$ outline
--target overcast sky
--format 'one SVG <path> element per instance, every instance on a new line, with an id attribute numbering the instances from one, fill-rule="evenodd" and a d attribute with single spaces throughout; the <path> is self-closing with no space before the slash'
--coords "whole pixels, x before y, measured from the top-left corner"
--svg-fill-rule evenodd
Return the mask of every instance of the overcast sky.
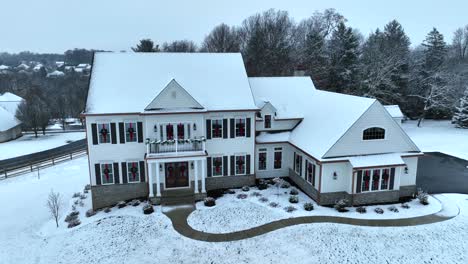
<path id="1" fill-rule="evenodd" d="M 418 46 L 432 27 L 436 27 L 444 34 L 446 41 L 450 42 L 454 30 L 468 23 L 468 0 L 392 0 L 388 1 L 366 0 L 224 0 L 200 0 L 196 1 L 182 0 L 171 1 L 147 0 L 13 0 L 0 0 L 1 19 L 0 32 L 0 51 L 15 52 L 26 50 L 37 52 L 56 52 L 61 53 L 68 49 L 77 48 L 89 48 L 118 51 L 128 50 L 142 38 L 150 38 L 159 43 L 179 39 L 189 39 L 200 43 L 208 32 L 216 25 L 222 22 L 232 25 L 240 25 L 243 19 L 253 14 L 272 8 L 286 10 L 296 22 L 311 15 L 317 10 L 321 11 L 327 8 L 334 8 L 348 19 L 348 25 L 358 29 L 365 35 L 378 27 L 382 28 L 389 20 L 396 19 L 403 25 L 413 44 Z"/>

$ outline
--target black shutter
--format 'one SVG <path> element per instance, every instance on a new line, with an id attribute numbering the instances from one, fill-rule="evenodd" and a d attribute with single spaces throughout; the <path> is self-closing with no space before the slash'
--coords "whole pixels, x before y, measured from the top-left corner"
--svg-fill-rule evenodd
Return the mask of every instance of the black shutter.
<path id="1" fill-rule="evenodd" d="M 211 133 L 211 121 L 212 120 L 208 119 L 206 121 L 206 137 L 207 139 L 211 139 L 212 138 Z"/>
<path id="2" fill-rule="evenodd" d="M 227 119 L 223 119 L 223 137 L 224 139 L 228 138 L 228 132 L 227 134 L 228 128 L 227 130 L 228 126 L 228 122 Z"/>
<path id="3" fill-rule="evenodd" d="M 231 156 L 230 159 L 230 175 L 235 175 L 235 156 Z"/>
<path id="4" fill-rule="evenodd" d="M 113 144 L 117 144 L 116 131 L 116 124 L 114 123 L 112 123 L 110 124 L 111 128 L 111 143 Z"/>
<path id="5" fill-rule="evenodd" d="M 251 118 L 247 118 L 246 121 L 246 137 L 251 137 Z"/>
<path id="6" fill-rule="evenodd" d="M 92 141 L 93 145 L 97 145 L 98 143 L 97 125 L 98 124 L 93 123 L 94 124 L 91 124 L 92 137 Z"/>
<path id="7" fill-rule="evenodd" d="M 139 162 L 140 166 L 140 182 L 144 182 L 146 181 L 145 170 L 145 162 L 143 161 L 141 161 Z"/>
<path id="8" fill-rule="evenodd" d="M 211 157 L 207 157 L 207 177 L 212 177 L 212 159 Z"/>
<path id="9" fill-rule="evenodd" d="M 223 156 L 223 176 L 227 176 L 228 174 L 228 156 Z"/>
<path id="10" fill-rule="evenodd" d="M 315 182 L 316 174 L 315 176 L 316 172 L 316 166 L 314 163 L 312 166 L 313 170 L 312 171 L 313 176 L 312 181 L 312 186 L 315 187 Z"/>
<path id="11" fill-rule="evenodd" d="M 235 119 L 231 118 L 230 121 L 230 138 L 235 138 Z"/>
<path id="12" fill-rule="evenodd" d="M 308 181 L 308 175 L 309 177 L 308 172 L 308 161 L 306 158 L 305 163 L 305 177 L 303 177 L 307 180 L 305 181 Z"/>
<path id="13" fill-rule="evenodd" d="M 101 173 L 100 164 L 95 164 L 95 173 L 96 181 L 96 185 L 101 185 Z"/>
<path id="14" fill-rule="evenodd" d="M 141 143 L 143 142 L 143 126 L 142 122 L 137 122 L 137 130 L 138 136 L 137 134 L 138 138 L 138 142 Z"/>
<path id="15" fill-rule="evenodd" d="M 299 175 L 302 176 L 303 171 L 302 160 L 302 156 L 298 156 L 299 160 Z"/>
<path id="16" fill-rule="evenodd" d="M 121 165 L 122 169 L 122 173 L 123 183 L 127 183 L 128 182 L 127 179 L 127 164 L 126 162 L 122 162 Z"/>
<path id="17" fill-rule="evenodd" d="M 295 173 L 296 171 L 296 152 L 294 152 L 293 163 L 293 169 Z"/>
<path id="18" fill-rule="evenodd" d="M 395 172 L 395 168 L 391 168 L 390 178 L 390 182 L 389 189 L 392 190 L 394 189 L 394 184 Z"/>
<path id="19" fill-rule="evenodd" d="M 251 157 L 250 155 L 246 155 L 246 174 L 249 175 L 250 175 L 251 165 Z"/>
<path id="20" fill-rule="evenodd" d="M 123 144 L 125 143 L 125 135 L 124 124 L 125 123 L 121 122 L 119 124 L 119 131 L 120 143 Z"/>
<path id="21" fill-rule="evenodd" d="M 359 170 L 357 173 L 357 178 L 356 189 L 356 193 L 360 193 L 361 192 L 362 180 L 362 170 Z"/>
<path id="22" fill-rule="evenodd" d="M 119 164 L 117 163 L 113 163 L 114 180 L 115 185 L 116 184 L 120 182 L 119 177 Z"/>

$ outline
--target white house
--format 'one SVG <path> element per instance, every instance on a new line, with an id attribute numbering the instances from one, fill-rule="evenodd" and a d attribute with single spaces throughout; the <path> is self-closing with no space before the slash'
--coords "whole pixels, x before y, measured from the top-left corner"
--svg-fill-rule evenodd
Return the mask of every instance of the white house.
<path id="1" fill-rule="evenodd" d="M 389 113 L 395 121 L 396 122 L 401 125 L 402 124 L 405 117 L 400 108 L 398 105 L 386 105 L 385 108 Z"/>
<path id="2" fill-rule="evenodd" d="M 247 78 L 241 54 L 179 53 L 95 53 L 85 116 L 88 142 L 91 190 L 94 209 L 112 205 L 121 200 L 148 197 L 155 203 L 166 202 L 170 198 L 185 197 L 193 200 L 205 197 L 206 191 L 252 185 L 260 178 L 287 177 L 320 204 L 333 204 L 337 199 L 346 198 L 354 205 L 381 202 L 393 202 L 414 192 L 418 157 L 422 154 L 400 127 L 395 123 L 382 105 L 376 100 L 316 90 L 309 77 Z"/>
<path id="3" fill-rule="evenodd" d="M 18 138 L 22 135 L 21 125 L 20 121 L 16 119 L 15 114 L 16 116 L 16 111 L 19 105 L 23 100 L 22 98 L 12 93 L 6 92 L 0 96 L 0 143 Z"/>

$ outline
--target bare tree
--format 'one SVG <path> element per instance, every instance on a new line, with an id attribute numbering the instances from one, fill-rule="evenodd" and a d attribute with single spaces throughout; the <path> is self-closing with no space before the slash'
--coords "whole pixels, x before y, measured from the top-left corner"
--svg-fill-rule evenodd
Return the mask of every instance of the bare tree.
<path id="1" fill-rule="evenodd" d="M 201 50 L 203 52 L 240 52 L 240 43 L 238 31 L 235 27 L 230 27 L 223 23 L 214 28 L 205 38 Z"/>
<path id="2" fill-rule="evenodd" d="M 57 228 L 59 227 L 58 220 L 59 220 L 61 207 L 62 201 L 60 193 L 55 193 L 52 189 L 51 192 L 49 194 L 47 202 L 47 207 L 51 215 L 55 221 L 56 222 L 56 226 Z"/>
<path id="3" fill-rule="evenodd" d="M 457 59 L 464 60 L 467 54 L 468 42 L 468 25 L 467 25 L 463 28 L 459 28 L 454 32 L 454 36 L 452 42 L 452 46 L 455 51 Z"/>
<path id="4" fill-rule="evenodd" d="M 170 43 L 166 42 L 163 44 L 162 49 L 164 52 L 185 52 L 192 53 L 197 51 L 197 46 L 193 41 L 185 40 L 177 40 Z"/>

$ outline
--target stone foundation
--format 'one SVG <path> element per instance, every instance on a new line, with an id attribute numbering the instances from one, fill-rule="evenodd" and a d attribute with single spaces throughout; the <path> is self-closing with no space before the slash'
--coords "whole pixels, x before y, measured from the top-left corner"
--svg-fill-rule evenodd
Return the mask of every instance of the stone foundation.
<path id="1" fill-rule="evenodd" d="M 293 182 L 305 193 L 315 201 L 317 202 L 318 200 L 318 191 L 309 183 L 304 179 L 297 175 L 294 171 L 290 169 L 289 178 L 292 182 Z"/>
<path id="2" fill-rule="evenodd" d="M 418 192 L 417 191 L 417 189 L 416 185 L 412 185 L 410 186 L 400 186 L 400 197 L 412 197 L 414 193 Z"/>
<path id="3" fill-rule="evenodd" d="M 94 210 L 114 205 L 120 201 L 123 201 L 141 198 L 148 198 L 148 187 L 147 183 L 128 183 L 126 184 L 121 184 L 103 185 L 91 186 L 92 205 Z"/>
<path id="4" fill-rule="evenodd" d="M 394 191 L 389 191 L 373 192 L 354 194 L 352 197 L 352 201 L 353 205 L 360 205 L 373 204 L 386 203 L 399 202 L 400 192 L 399 190 L 392 190 Z"/>

